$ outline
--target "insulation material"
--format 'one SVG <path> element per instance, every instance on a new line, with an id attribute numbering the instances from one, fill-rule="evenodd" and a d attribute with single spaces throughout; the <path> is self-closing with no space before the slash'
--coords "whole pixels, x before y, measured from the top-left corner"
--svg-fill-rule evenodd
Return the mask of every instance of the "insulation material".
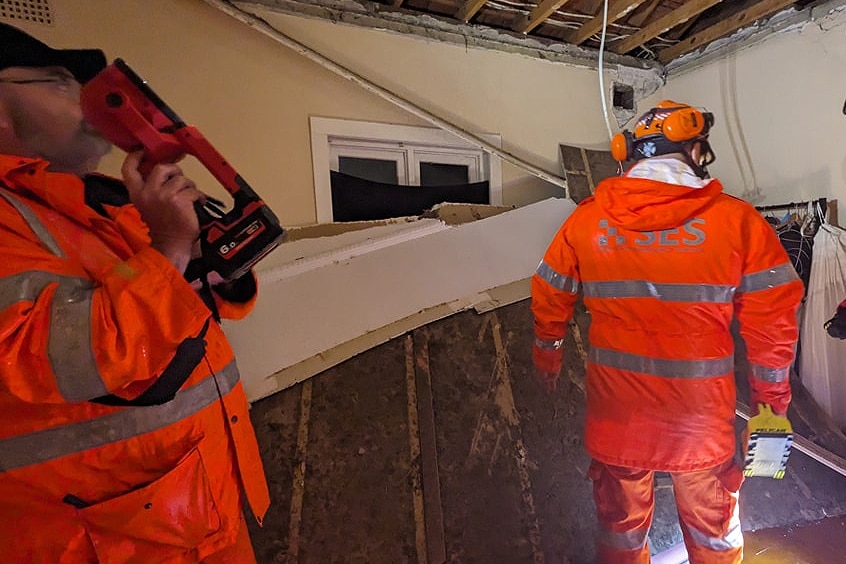
<path id="1" fill-rule="evenodd" d="M 255 311 L 243 321 L 226 323 L 225 329 L 233 345 L 248 397 L 253 401 L 290 386 L 378 344 L 424 324 L 468 308 L 488 309 L 529 297 L 528 282 L 551 239 L 575 206 L 570 199 L 550 199 L 462 225 L 450 226 L 432 218 L 440 227 L 418 237 L 370 246 L 366 243 L 300 258 L 312 266 L 285 274 L 292 264 L 285 264 L 260 272 L 261 287 Z"/>

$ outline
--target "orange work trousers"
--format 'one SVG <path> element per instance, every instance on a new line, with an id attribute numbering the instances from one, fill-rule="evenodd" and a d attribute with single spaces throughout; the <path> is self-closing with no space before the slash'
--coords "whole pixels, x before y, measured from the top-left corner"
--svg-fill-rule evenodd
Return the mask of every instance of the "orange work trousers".
<path id="1" fill-rule="evenodd" d="M 676 505 L 690 564 L 736 564 L 742 561 L 743 545 L 738 508 L 738 493 L 743 479 L 741 469 L 731 460 L 715 467 L 699 471 L 671 473 Z M 589 471 L 599 523 L 599 532 L 597 545 L 598 561 L 602 564 L 649 564 L 650 553 L 647 539 L 654 512 L 654 471 L 611 466 L 593 460 Z"/>

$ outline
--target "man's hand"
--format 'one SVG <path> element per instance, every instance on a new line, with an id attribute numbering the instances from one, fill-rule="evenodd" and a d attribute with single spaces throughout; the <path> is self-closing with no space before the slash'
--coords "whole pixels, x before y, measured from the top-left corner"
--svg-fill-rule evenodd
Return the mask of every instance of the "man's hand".
<path id="1" fill-rule="evenodd" d="M 149 229 L 153 247 L 169 259 L 180 272 L 184 272 L 192 254 L 192 250 L 200 232 L 198 219 L 193 203 L 204 199 L 204 194 L 196 188 L 194 182 L 184 176 L 180 167 L 175 164 L 156 164 L 145 179 L 139 169 L 143 154 L 142 150 L 128 154 L 122 167 L 122 174 L 132 203 L 136 206 Z"/>
<path id="2" fill-rule="evenodd" d="M 550 394 L 554 393 L 557 389 L 558 380 L 563 361 L 563 353 L 560 342 L 549 343 L 545 341 L 541 341 L 536 339 L 533 348 L 533 358 L 535 378 L 542 387 Z"/>
<path id="3" fill-rule="evenodd" d="M 789 404 L 789 399 L 787 403 L 781 402 L 775 402 L 769 403 L 753 398 L 752 399 L 750 407 L 750 416 L 755 416 L 760 412 L 761 406 L 765 406 L 769 407 L 773 414 L 786 418 Z"/>

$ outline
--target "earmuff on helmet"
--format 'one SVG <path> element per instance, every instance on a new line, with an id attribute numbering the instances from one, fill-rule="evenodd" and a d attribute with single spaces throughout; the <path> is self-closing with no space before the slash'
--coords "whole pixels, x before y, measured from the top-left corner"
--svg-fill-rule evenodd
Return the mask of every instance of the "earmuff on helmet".
<path id="1" fill-rule="evenodd" d="M 668 100 L 664 100 L 644 114 L 635 125 L 634 131 L 625 130 L 615 135 L 611 141 L 611 152 L 614 159 L 620 162 L 643 159 L 673 153 L 680 153 L 686 156 L 689 163 L 699 177 L 705 178 L 708 174 L 706 167 L 714 161 L 715 157 L 706 138 L 714 122 L 713 114 L 687 105 Z M 693 162 L 689 149 L 691 140 L 700 143 L 700 153 L 697 162 Z"/>
<path id="2" fill-rule="evenodd" d="M 612 156 L 620 162 L 645 158 L 679 151 L 685 142 L 706 137 L 714 123 L 713 113 L 704 112 L 688 105 L 665 100 L 641 116 L 634 128 L 633 132 L 626 130 L 612 137 L 611 146 Z"/>

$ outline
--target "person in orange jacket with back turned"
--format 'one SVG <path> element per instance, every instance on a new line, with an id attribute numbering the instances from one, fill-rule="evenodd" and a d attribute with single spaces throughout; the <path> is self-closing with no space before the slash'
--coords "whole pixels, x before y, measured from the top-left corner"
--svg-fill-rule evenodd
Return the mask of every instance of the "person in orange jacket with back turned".
<path id="1" fill-rule="evenodd" d="M 752 404 L 769 404 L 776 413 L 785 414 L 791 397 L 788 376 L 798 335 L 796 313 L 804 288 L 771 226 L 748 203 L 722 193 L 720 181 L 708 177 L 707 166 L 715 160 L 707 139 L 714 116 L 687 105 L 665 100 L 644 114 L 631 132 L 619 133 L 612 141 L 612 155 L 619 161 L 637 161 L 624 176 L 606 179 L 568 217 L 549 246 L 531 282 L 535 338 L 533 354 L 537 379 L 551 392 L 555 390 L 562 363 L 562 342 L 580 290 L 591 319 L 587 373 L 586 449 L 592 460 L 590 470 L 599 525 L 598 544 L 599 561 L 610 564 L 648 563 L 650 559 L 647 538 L 653 514 L 653 472 L 670 472 L 684 540 L 692 564 L 740 563 L 743 545 L 737 502 L 743 474 L 735 462 L 735 418 L 734 341 L 729 327 L 736 316 L 748 350 Z"/>
<path id="2" fill-rule="evenodd" d="M 202 282 L 184 278 L 200 231 L 193 203 L 205 197 L 175 164 L 157 164 L 145 178 L 138 171 L 141 153 L 128 154 L 122 169 L 123 182 L 91 173 L 111 146 L 85 123 L 80 107 L 80 86 L 107 65 L 100 50 L 55 50 L 11 25 L 0 24 L 0 294 L 0 555 L 5 563 L 255 563 L 242 509 L 242 492 L 260 523 L 270 499 L 234 355 L 218 323 L 219 316 L 237 318 L 246 315 L 255 303 L 256 285 L 252 273 L 227 285 L 212 273 Z"/>

